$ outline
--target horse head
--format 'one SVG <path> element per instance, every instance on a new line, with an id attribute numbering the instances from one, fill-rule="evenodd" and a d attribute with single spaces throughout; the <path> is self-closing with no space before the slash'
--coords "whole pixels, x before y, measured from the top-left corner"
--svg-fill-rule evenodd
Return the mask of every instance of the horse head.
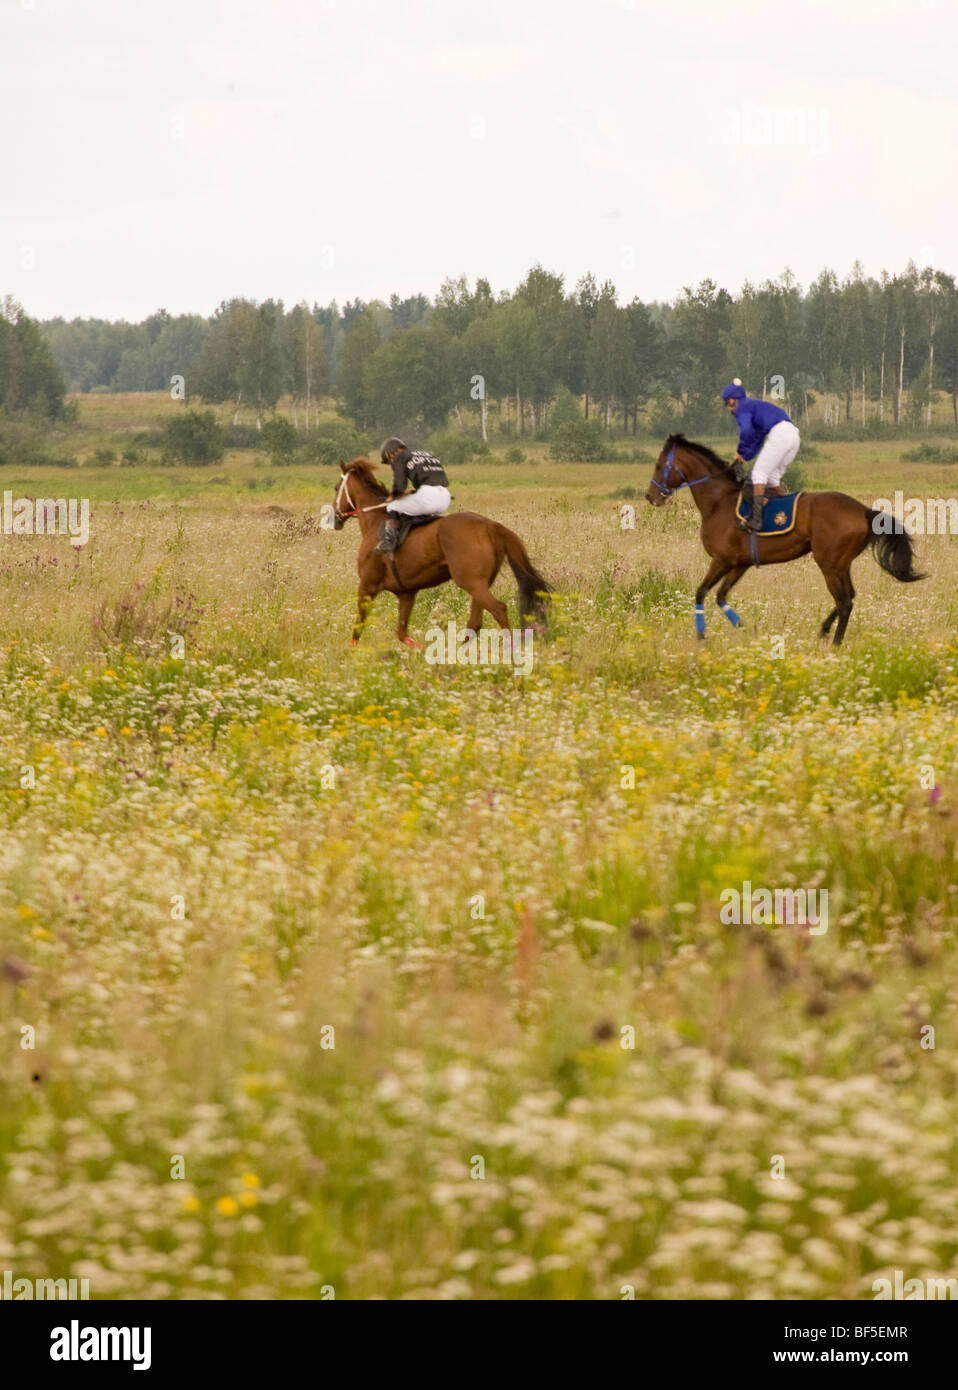
<path id="1" fill-rule="evenodd" d="M 373 472 L 375 465 L 365 458 L 359 457 L 348 464 L 340 459 L 341 477 L 336 487 L 333 508 L 333 530 L 341 530 L 348 518 L 358 515 L 364 503 L 368 502 L 370 496 L 380 501 L 388 495 L 386 490 L 376 479 Z"/>
<path id="2" fill-rule="evenodd" d="M 692 487 L 713 479 L 722 479 L 734 486 L 741 485 L 742 478 L 737 465 L 729 465 L 707 446 L 687 440 L 681 433 L 670 435 L 663 445 L 645 496 L 652 505 L 661 506 L 677 491 L 684 487 Z"/>

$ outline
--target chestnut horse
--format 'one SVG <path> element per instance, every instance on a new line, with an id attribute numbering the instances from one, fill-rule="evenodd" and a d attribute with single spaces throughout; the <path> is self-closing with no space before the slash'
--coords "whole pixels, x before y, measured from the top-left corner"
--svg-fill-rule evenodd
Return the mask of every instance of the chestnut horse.
<path id="1" fill-rule="evenodd" d="M 688 486 L 702 516 L 701 541 L 712 562 L 695 595 L 697 632 L 701 639 L 705 634 L 704 601 L 708 592 L 721 581 L 715 600 L 734 627 L 741 625 L 739 616 L 726 601 L 726 596 L 750 566 L 783 563 L 812 553 L 836 605 L 822 623 L 820 634 L 825 638 L 838 617 L 833 645 L 840 646 L 852 611 L 855 592 L 850 575 L 851 562 L 870 544 L 881 568 L 901 582 L 912 582 L 926 577 L 914 571 L 912 541 L 895 519 L 873 510 L 845 493 L 824 491 L 804 493 L 797 499 L 793 529 L 784 534 L 754 536 L 742 529 L 735 514 L 738 496 L 744 477 L 738 467 L 726 463 L 707 446 L 689 441 L 681 434 L 671 434 L 663 445 L 645 499 L 657 507 L 663 505 L 676 491 Z M 873 521 L 883 515 L 889 529 L 874 530 Z"/>
<path id="2" fill-rule="evenodd" d="M 351 463 L 340 462 L 342 476 L 337 487 L 333 509 L 334 529 L 340 530 L 349 517 L 357 516 L 361 534 L 357 563 L 359 575 L 358 616 L 351 643 L 357 645 L 372 600 L 385 589 L 398 597 L 397 637 L 401 643 L 418 651 L 422 646 L 408 635 L 408 623 L 417 592 L 451 580 L 470 594 L 472 601 L 467 627 L 476 633 L 481 627 L 484 609 L 488 611 L 501 629 L 510 630 L 506 606 L 491 593 L 491 586 L 506 558 L 517 580 L 520 619 L 527 616 L 546 622 L 546 601 L 551 589 L 532 564 L 520 538 L 508 528 L 479 514 L 464 512 L 446 514 L 411 530 L 398 552 L 381 553 L 376 550 L 384 502 L 390 494 L 375 478 L 371 462 L 358 457 Z"/>

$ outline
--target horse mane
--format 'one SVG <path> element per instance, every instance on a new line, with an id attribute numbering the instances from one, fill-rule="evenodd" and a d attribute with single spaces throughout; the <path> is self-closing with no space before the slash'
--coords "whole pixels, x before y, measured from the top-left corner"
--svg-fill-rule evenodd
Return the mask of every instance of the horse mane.
<path id="1" fill-rule="evenodd" d="M 367 459 L 360 457 L 353 460 L 349 466 L 347 472 L 356 476 L 367 486 L 371 489 L 378 498 L 383 499 L 389 495 L 388 489 L 375 477 L 373 464 Z"/>
<path id="2" fill-rule="evenodd" d="M 681 446 L 700 456 L 718 470 L 721 475 L 737 483 L 744 482 L 744 475 L 739 464 L 726 462 L 713 450 L 704 444 L 689 440 L 681 432 L 670 434 L 665 443 L 664 449 L 668 450 L 675 446 Z"/>

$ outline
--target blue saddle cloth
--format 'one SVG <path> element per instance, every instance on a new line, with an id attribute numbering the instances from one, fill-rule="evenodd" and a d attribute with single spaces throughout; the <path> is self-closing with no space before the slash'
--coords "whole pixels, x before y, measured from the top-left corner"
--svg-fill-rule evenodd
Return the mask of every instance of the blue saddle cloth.
<path id="1" fill-rule="evenodd" d="M 804 492 L 766 498 L 764 502 L 762 524 L 760 534 L 784 534 L 790 532 L 794 525 L 795 517 L 795 505 Z M 748 513 L 743 503 L 743 493 L 740 492 L 735 515 L 742 521 Z"/>

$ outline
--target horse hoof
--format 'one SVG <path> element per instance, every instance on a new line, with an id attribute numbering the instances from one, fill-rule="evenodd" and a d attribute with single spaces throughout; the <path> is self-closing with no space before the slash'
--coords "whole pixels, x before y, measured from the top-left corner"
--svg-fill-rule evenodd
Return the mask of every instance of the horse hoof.
<path id="1" fill-rule="evenodd" d="M 359 639 L 355 638 L 352 638 L 349 645 L 352 647 L 357 647 L 359 644 Z"/>
<path id="2" fill-rule="evenodd" d="M 407 636 L 406 638 L 402 639 L 402 644 L 411 649 L 412 650 L 419 651 L 423 650 L 422 645 L 412 638 Z"/>

